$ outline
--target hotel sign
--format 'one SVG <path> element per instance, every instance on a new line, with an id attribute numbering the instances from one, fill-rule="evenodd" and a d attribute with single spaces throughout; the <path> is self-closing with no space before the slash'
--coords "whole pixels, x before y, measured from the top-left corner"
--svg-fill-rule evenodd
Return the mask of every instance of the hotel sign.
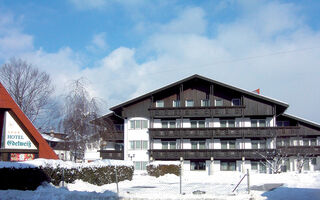
<path id="1" fill-rule="evenodd" d="M 17 122 L 14 119 L 9 112 L 5 112 L 4 123 L 3 129 L 4 137 L 2 137 L 2 146 L 6 149 L 32 149 L 36 150 L 37 148 L 36 147 L 31 141 L 26 134 L 21 128 Z"/>

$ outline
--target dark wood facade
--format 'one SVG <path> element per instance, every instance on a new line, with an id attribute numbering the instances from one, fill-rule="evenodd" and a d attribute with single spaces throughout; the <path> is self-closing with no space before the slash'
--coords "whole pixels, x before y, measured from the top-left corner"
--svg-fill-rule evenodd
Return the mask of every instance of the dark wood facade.
<path id="1" fill-rule="evenodd" d="M 215 159 L 229 159 L 238 160 L 243 158 L 255 160 L 263 158 L 261 155 L 271 158 L 280 152 L 280 147 L 275 147 L 272 149 L 200 149 L 196 150 L 190 149 L 152 149 L 152 142 L 156 139 L 166 140 L 185 139 L 243 139 L 247 138 L 255 140 L 261 139 L 264 140 L 269 139 L 298 137 L 303 138 L 313 138 L 320 137 L 320 125 L 314 124 L 282 113 L 288 108 L 288 104 L 212 80 L 198 75 L 195 75 L 154 91 L 114 107 L 110 109 L 118 115 L 126 119 L 134 117 L 142 117 L 150 120 L 148 133 L 149 133 L 150 144 L 149 155 L 158 160 L 179 160 L 181 156 L 185 159 Z M 205 128 L 153 128 L 154 119 L 168 120 L 197 119 L 203 120 L 207 118 L 233 119 L 238 118 L 265 119 L 270 117 L 289 122 L 286 126 L 274 126 L 274 124 L 269 127 L 233 127 L 219 128 L 215 127 Z M 289 155 L 296 155 L 303 150 L 306 152 L 314 152 L 314 155 L 320 155 L 318 151 L 319 147 L 297 147 L 293 146 L 289 148 L 281 147 L 281 152 L 285 152 Z M 109 133 L 106 139 L 111 141 L 120 140 L 124 138 L 123 133 Z M 189 99 L 193 101 L 193 107 L 187 107 L 186 103 Z M 101 155 L 107 154 L 114 157 L 111 151 L 101 151 Z M 239 105 L 233 105 L 234 98 L 240 101 Z M 216 100 L 222 101 L 222 104 L 216 106 Z M 204 99 L 208 102 L 205 106 L 201 103 Z M 157 101 L 161 101 L 162 107 L 157 106 Z M 173 101 L 178 101 L 179 105 L 173 105 Z"/>

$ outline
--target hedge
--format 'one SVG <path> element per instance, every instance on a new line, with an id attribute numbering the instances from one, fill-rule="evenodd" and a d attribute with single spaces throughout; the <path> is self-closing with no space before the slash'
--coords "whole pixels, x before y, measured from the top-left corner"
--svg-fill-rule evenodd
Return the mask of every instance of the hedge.
<path id="1" fill-rule="evenodd" d="M 35 166 L 21 162 L 16 166 L 13 165 L 16 163 L 2 164 L 5 162 L 0 162 L 0 189 L 3 190 L 11 189 L 24 190 L 34 190 L 44 182 L 48 182 L 58 186 L 62 180 L 62 175 L 64 172 L 64 183 L 71 183 L 78 179 L 96 185 L 100 186 L 106 184 L 113 183 L 116 181 L 115 170 L 116 168 L 118 177 L 118 181 L 132 180 L 134 170 L 133 166 L 125 166 L 95 165 L 78 165 L 69 167 L 65 165 L 59 161 L 57 165 L 46 165 L 46 164 Z"/>
<path id="2" fill-rule="evenodd" d="M 157 177 L 162 176 L 166 174 L 174 174 L 178 176 L 180 176 L 180 165 L 170 164 L 163 164 L 155 165 L 149 164 L 147 167 L 147 169 L 148 175 Z"/>

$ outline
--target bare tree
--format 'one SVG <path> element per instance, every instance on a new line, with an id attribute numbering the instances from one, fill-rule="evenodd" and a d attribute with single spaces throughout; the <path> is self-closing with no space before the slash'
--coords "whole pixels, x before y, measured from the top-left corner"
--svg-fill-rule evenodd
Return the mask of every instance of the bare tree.
<path id="1" fill-rule="evenodd" d="M 301 149 L 297 155 L 297 169 L 299 173 L 301 173 L 305 165 L 309 167 L 309 162 L 313 160 L 312 159 L 316 158 L 315 157 L 314 153 L 307 148 L 301 148 Z"/>
<path id="2" fill-rule="evenodd" d="M 70 90 L 65 98 L 65 105 L 64 112 L 63 123 L 64 132 L 67 134 L 69 147 L 75 161 L 83 158 L 86 146 L 87 143 L 96 138 L 98 132 L 97 126 L 93 123 L 90 122 L 98 117 L 99 107 L 96 99 L 91 97 L 88 92 L 86 88 L 86 83 L 85 79 L 81 78 L 71 82 L 70 86 Z"/>
<path id="3" fill-rule="evenodd" d="M 275 150 L 272 154 L 272 156 L 268 155 L 266 155 L 262 154 L 257 151 L 256 153 L 262 157 L 264 162 L 261 161 L 262 164 L 267 168 L 267 167 L 270 168 L 272 173 L 281 173 L 282 169 L 282 168 L 285 164 L 288 159 L 288 157 L 286 153 L 280 149 L 279 150 Z"/>
<path id="4" fill-rule="evenodd" d="M 45 110 L 50 108 L 50 97 L 54 91 L 54 87 L 52 86 L 50 76 L 45 72 L 41 71 L 37 68 L 20 59 L 12 58 L 9 63 L 4 64 L 0 69 L 0 79 L 12 97 L 22 110 L 28 117 L 33 123 L 38 120 L 39 116 Z"/>

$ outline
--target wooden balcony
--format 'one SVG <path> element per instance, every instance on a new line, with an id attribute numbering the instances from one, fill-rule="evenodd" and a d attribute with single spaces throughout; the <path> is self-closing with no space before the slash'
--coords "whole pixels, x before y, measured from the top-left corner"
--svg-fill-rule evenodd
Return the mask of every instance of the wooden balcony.
<path id="1" fill-rule="evenodd" d="M 188 139 L 195 138 L 208 138 L 206 139 L 213 138 L 261 138 L 259 137 L 269 138 L 277 136 L 287 136 L 291 135 L 294 136 L 299 133 L 299 127 L 236 127 L 232 128 L 149 128 L 149 134 L 152 139 L 164 139 L 184 138 Z"/>
<path id="2" fill-rule="evenodd" d="M 150 114 L 150 116 L 158 118 L 166 117 L 165 118 L 171 117 L 173 118 L 186 117 L 237 117 L 242 116 L 243 108 L 244 110 L 245 106 L 232 106 L 228 107 L 223 106 L 219 107 L 177 107 L 155 108 L 149 108 Z"/>
<path id="3" fill-rule="evenodd" d="M 320 146 L 288 146 L 284 147 L 278 147 L 278 152 L 279 150 L 280 154 L 288 156 L 308 156 L 312 157 L 315 156 L 319 156 L 320 154 Z"/>
<path id="4" fill-rule="evenodd" d="M 264 156 L 268 158 L 272 158 L 274 154 L 275 156 L 276 150 L 274 149 L 200 149 L 195 150 L 193 149 L 175 149 L 165 150 L 151 149 L 153 150 L 149 150 L 150 156 L 151 156 L 156 160 L 179 160 L 181 156 L 182 157 L 186 160 L 195 159 L 201 159 L 210 160 L 212 156 L 215 160 L 228 159 L 232 159 L 241 160 L 243 156 L 246 159 L 262 159 L 263 157 Z"/>
<path id="5" fill-rule="evenodd" d="M 103 133 L 103 139 L 106 141 L 113 141 L 124 140 L 124 132 L 119 131 L 117 132 L 107 132 Z"/>
<path id="6" fill-rule="evenodd" d="M 122 150 L 99 150 L 100 154 L 100 158 L 101 157 L 104 159 L 108 159 L 123 160 L 124 158 L 124 151 Z"/>

